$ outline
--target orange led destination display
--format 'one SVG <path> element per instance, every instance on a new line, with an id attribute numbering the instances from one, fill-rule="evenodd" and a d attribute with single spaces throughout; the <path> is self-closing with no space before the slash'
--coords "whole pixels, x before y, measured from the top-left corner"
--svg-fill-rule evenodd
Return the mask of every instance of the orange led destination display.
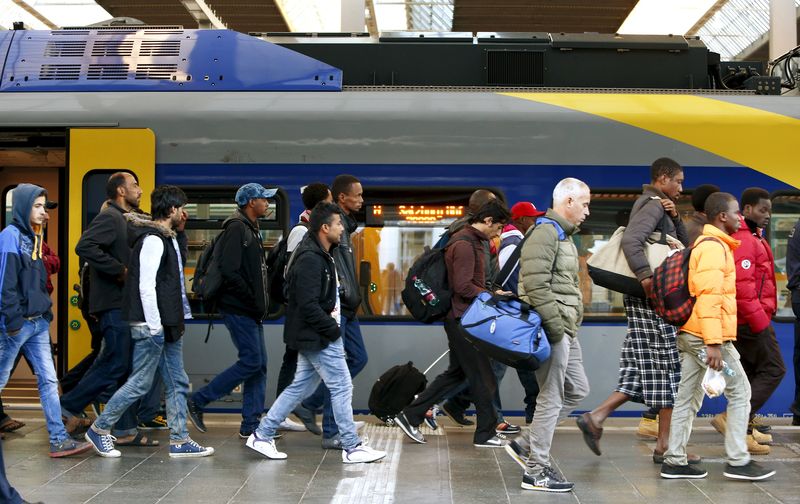
<path id="1" fill-rule="evenodd" d="M 368 225 L 382 225 L 386 223 L 431 224 L 436 224 L 447 223 L 464 216 L 464 206 L 460 205 L 425 205 L 421 204 L 405 205 L 370 205 L 367 214 Z"/>

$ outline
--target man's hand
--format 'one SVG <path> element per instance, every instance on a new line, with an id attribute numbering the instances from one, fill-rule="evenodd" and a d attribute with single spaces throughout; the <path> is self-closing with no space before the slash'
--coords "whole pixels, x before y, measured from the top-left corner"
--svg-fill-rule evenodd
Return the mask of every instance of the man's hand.
<path id="1" fill-rule="evenodd" d="M 707 355 L 706 360 L 706 364 L 711 368 L 717 371 L 721 371 L 723 368 L 722 362 L 723 362 L 721 350 L 721 345 L 718 344 L 714 345 L 707 345 L 706 350 Z"/>
<path id="2" fill-rule="evenodd" d="M 494 294 L 500 296 L 514 296 L 513 292 L 509 291 L 501 290 L 499 289 L 494 291 Z"/>
<path id="3" fill-rule="evenodd" d="M 652 277 L 649 277 L 641 281 L 641 284 L 644 291 L 648 299 L 652 297 L 653 293 L 652 282 Z"/>
<path id="4" fill-rule="evenodd" d="M 176 227 L 176 231 L 179 232 L 183 232 L 185 228 L 187 220 L 188 220 L 188 214 L 185 210 L 181 210 L 181 217 L 180 221 Z"/>
<path id="5" fill-rule="evenodd" d="M 19 334 L 21 330 L 22 329 L 17 329 L 19 330 L 10 331 L 6 334 L 8 334 L 8 336 L 13 337 Z"/>
<path id="6" fill-rule="evenodd" d="M 127 278 L 128 270 L 127 266 L 124 266 L 124 268 L 122 272 L 117 278 L 117 282 L 121 284 L 124 284 Z"/>
<path id="7" fill-rule="evenodd" d="M 670 216 L 674 218 L 678 216 L 677 208 L 675 202 L 667 198 L 668 199 L 660 199 L 660 202 L 665 210 Z"/>

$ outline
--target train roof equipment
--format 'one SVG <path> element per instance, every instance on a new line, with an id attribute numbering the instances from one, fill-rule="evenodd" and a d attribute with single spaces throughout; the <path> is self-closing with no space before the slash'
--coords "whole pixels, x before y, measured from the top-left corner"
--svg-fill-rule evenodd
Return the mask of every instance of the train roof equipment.
<path id="1" fill-rule="evenodd" d="M 0 31 L 0 92 L 141 91 L 341 91 L 342 81 L 341 70 L 297 52 L 230 30 L 192 30 L 179 27 L 113 26 L 44 30 L 22 30 Z"/>

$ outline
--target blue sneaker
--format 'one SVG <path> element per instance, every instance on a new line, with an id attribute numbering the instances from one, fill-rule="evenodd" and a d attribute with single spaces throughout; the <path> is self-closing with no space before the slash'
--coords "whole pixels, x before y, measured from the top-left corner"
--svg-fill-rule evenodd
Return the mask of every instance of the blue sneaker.
<path id="1" fill-rule="evenodd" d="M 85 439 L 89 442 L 100 457 L 116 458 L 121 457 L 121 452 L 114 448 L 115 437 L 109 434 L 100 434 L 90 427 L 84 435 Z"/>
<path id="2" fill-rule="evenodd" d="M 90 443 L 77 441 L 70 438 L 68 438 L 58 443 L 50 443 L 50 449 L 49 456 L 52 458 L 59 458 L 82 453 L 91 449 L 92 445 Z"/>
<path id="3" fill-rule="evenodd" d="M 210 447 L 203 447 L 191 439 L 179 444 L 170 444 L 170 451 L 169 456 L 173 458 L 181 458 L 204 457 L 212 455 L 214 452 L 214 448 Z"/>

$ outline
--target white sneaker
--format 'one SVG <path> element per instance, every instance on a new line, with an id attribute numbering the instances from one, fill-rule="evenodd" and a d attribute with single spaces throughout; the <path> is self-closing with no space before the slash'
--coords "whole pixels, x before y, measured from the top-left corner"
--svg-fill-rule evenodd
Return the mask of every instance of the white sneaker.
<path id="1" fill-rule="evenodd" d="M 360 431 L 366 426 L 366 422 L 362 421 L 354 421 L 356 431 Z"/>
<path id="2" fill-rule="evenodd" d="M 374 462 L 383 458 L 387 455 L 386 452 L 373 449 L 363 443 L 356 448 L 349 450 L 342 450 L 342 460 L 344 464 L 365 463 Z"/>
<path id="3" fill-rule="evenodd" d="M 279 424 L 278 430 L 290 431 L 299 432 L 307 431 L 307 429 L 304 425 L 294 421 L 288 418 L 287 417 L 284 421 Z"/>
<path id="4" fill-rule="evenodd" d="M 255 433 L 253 433 L 248 438 L 246 442 L 246 446 L 260 453 L 270 459 L 279 460 L 286 459 L 287 455 L 285 453 L 278 451 L 274 439 L 262 439 L 257 437 Z"/>

